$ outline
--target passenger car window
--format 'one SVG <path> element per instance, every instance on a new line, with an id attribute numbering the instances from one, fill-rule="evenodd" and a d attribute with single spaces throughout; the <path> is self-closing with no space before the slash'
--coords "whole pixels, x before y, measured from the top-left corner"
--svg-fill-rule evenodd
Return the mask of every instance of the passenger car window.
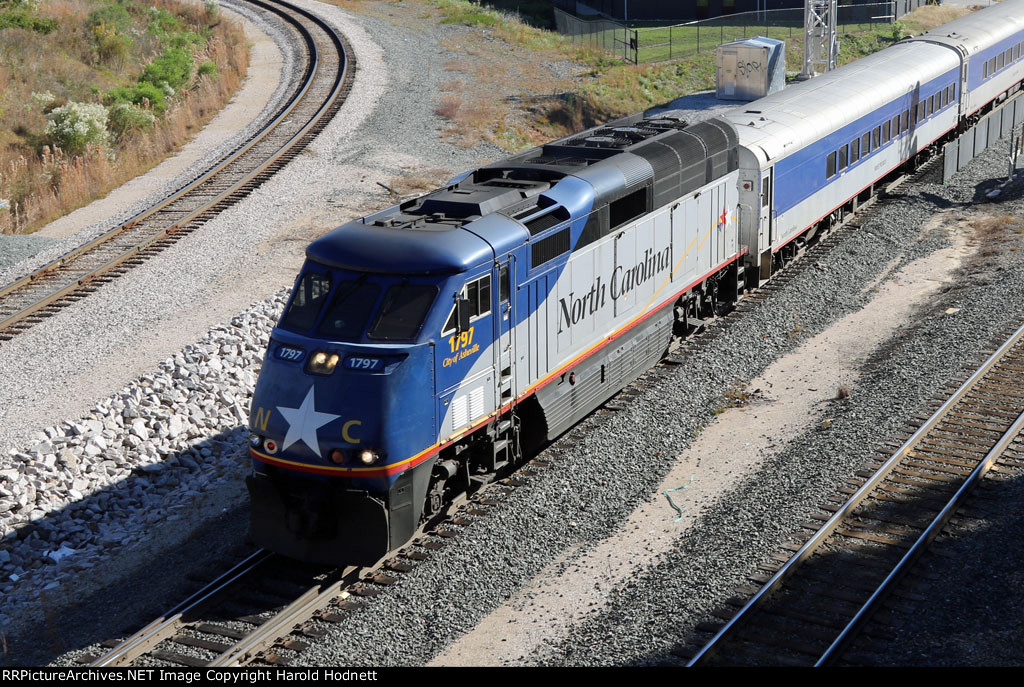
<path id="1" fill-rule="evenodd" d="M 838 170 L 842 171 L 847 167 L 848 163 L 848 145 L 844 145 L 838 150 L 839 155 L 838 160 Z"/>
<path id="2" fill-rule="evenodd" d="M 836 163 L 837 152 L 833 152 L 828 155 L 827 160 L 826 178 L 830 178 L 835 176 L 837 170 Z"/>

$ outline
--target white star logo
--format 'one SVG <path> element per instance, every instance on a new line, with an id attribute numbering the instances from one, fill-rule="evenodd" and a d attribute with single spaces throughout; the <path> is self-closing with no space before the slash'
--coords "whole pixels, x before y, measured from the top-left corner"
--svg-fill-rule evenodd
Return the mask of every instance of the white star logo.
<path id="1" fill-rule="evenodd" d="M 314 385 L 311 385 L 308 393 L 299 408 L 276 407 L 290 425 L 281 448 L 283 450 L 298 441 L 304 442 L 318 457 L 322 457 L 320 452 L 316 430 L 341 416 L 325 413 L 316 412 L 314 404 Z"/>

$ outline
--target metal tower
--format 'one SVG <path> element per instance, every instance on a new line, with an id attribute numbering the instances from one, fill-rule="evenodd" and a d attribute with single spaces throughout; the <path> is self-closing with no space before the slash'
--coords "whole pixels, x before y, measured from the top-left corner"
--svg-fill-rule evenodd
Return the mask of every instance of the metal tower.
<path id="1" fill-rule="evenodd" d="M 837 38 L 837 0 L 805 0 L 804 39 L 805 37 L 804 64 L 800 78 L 809 78 L 836 68 L 839 48 Z"/>

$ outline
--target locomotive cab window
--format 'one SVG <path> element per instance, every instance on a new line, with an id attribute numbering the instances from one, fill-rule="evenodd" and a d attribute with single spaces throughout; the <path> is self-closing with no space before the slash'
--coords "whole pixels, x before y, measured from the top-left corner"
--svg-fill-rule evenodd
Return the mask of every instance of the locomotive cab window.
<path id="1" fill-rule="evenodd" d="M 491 275 L 486 275 L 465 285 L 458 296 L 469 301 L 469 318 L 471 322 L 491 312 Z M 442 336 L 446 336 L 458 330 L 458 315 L 457 308 L 453 306 L 449 317 L 442 331 Z"/>
<path id="2" fill-rule="evenodd" d="M 509 265 L 501 265 L 499 272 L 499 303 L 507 303 L 510 298 L 510 282 Z"/>
<path id="3" fill-rule="evenodd" d="M 367 335 L 372 339 L 390 341 L 406 341 L 414 339 L 418 333 L 436 297 L 438 291 L 437 287 L 430 285 L 395 284 L 387 289 L 379 312 Z"/>
<path id="4" fill-rule="evenodd" d="M 334 298 L 317 332 L 330 338 L 353 339 L 361 338 L 380 293 L 380 285 L 361 280 L 340 282 L 336 287 Z"/>
<path id="5" fill-rule="evenodd" d="M 292 301 L 285 315 L 281 321 L 281 325 L 288 329 L 307 330 L 311 328 L 315 322 L 318 314 L 326 299 L 331 287 L 330 275 L 313 272 L 308 272 L 301 278 L 293 295 Z"/>

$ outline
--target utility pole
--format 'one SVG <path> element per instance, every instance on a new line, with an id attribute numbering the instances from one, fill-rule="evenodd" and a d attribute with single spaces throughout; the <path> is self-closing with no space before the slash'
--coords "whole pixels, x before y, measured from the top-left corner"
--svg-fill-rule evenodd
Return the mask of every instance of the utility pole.
<path id="1" fill-rule="evenodd" d="M 805 0 L 804 37 L 805 41 L 803 70 L 799 78 L 806 79 L 836 68 L 839 48 L 837 37 L 837 0 Z"/>

